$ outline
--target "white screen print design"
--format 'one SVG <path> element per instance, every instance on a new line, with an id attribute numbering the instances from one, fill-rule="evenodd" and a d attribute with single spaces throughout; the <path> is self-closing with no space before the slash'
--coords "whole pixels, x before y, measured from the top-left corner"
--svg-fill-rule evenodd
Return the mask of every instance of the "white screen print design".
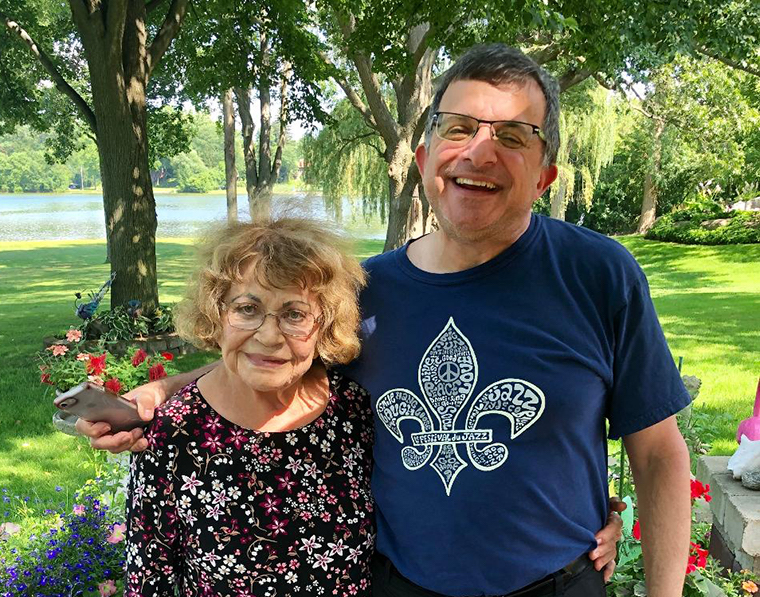
<path id="1" fill-rule="evenodd" d="M 403 388 L 391 389 L 379 397 L 376 407 L 377 415 L 387 429 L 400 444 L 406 443 L 399 424 L 405 420 L 413 420 L 419 424 L 422 431 L 410 434 L 411 444 L 401 448 L 402 463 L 409 470 L 418 470 L 432 460 L 431 466 L 440 476 L 448 497 L 457 475 L 468 465 L 460 454 L 460 447 L 465 446 L 467 455 L 472 464 L 481 471 L 493 471 L 506 461 L 509 451 L 503 443 L 493 442 L 491 429 L 478 429 L 478 424 L 483 415 L 494 414 L 505 416 L 511 423 L 511 439 L 515 439 L 535 423 L 543 414 L 545 403 L 544 393 L 532 383 L 519 379 L 505 378 L 491 384 L 478 394 L 469 406 L 463 427 L 457 428 L 457 421 L 470 398 L 478 379 L 477 359 L 470 342 L 450 318 L 444 328 L 427 349 L 418 367 L 418 382 L 424 401 L 411 391 Z"/>

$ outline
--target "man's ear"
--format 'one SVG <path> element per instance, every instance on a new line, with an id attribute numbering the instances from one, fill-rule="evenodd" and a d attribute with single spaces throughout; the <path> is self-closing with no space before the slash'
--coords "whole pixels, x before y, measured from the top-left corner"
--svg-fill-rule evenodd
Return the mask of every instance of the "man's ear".
<path id="1" fill-rule="evenodd" d="M 427 148 L 426 148 L 424 143 L 420 143 L 415 151 L 415 159 L 421 176 L 425 175 L 424 174 L 424 170 L 428 156 Z"/>
<path id="2" fill-rule="evenodd" d="M 537 184 L 536 191 L 537 191 L 536 198 L 541 197 L 546 190 L 556 179 L 558 175 L 558 169 L 556 164 L 550 164 L 552 165 L 543 167 L 540 177 Z"/>

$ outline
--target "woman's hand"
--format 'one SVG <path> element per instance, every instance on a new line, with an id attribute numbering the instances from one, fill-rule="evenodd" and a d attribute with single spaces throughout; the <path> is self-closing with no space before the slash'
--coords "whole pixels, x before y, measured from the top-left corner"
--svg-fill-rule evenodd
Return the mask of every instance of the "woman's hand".
<path id="1" fill-rule="evenodd" d="M 597 543 L 597 547 L 589 552 L 589 557 L 592 561 L 596 570 L 604 570 L 604 582 L 608 583 L 616 567 L 617 543 L 622 537 L 622 520 L 619 513 L 624 511 L 628 506 L 616 497 L 610 497 L 609 504 L 609 512 L 605 527 L 598 532 L 595 536 Z"/>
<path id="2" fill-rule="evenodd" d="M 118 453 L 128 450 L 138 452 L 146 449 L 148 445 L 147 441 L 143 436 L 143 430 L 139 428 L 112 434 L 110 425 L 106 422 L 89 422 L 80 418 L 76 424 L 76 430 L 90 439 L 91 446 L 96 449 L 106 450 L 112 453 Z M 140 417 L 145 421 L 151 421 L 156 407 L 163 403 L 168 398 L 165 386 L 160 380 L 145 384 L 123 395 L 127 399 L 135 403 Z"/>

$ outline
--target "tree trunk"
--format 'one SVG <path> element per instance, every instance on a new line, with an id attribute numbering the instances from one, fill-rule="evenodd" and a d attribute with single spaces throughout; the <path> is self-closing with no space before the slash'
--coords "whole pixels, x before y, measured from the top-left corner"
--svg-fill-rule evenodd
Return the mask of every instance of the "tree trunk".
<path id="1" fill-rule="evenodd" d="M 567 206 L 565 199 L 567 188 L 567 182 L 564 175 L 560 175 L 556 183 L 558 188 L 551 194 L 550 207 L 550 216 L 555 219 L 564 220 Z"/>
<path id="2" fill-rule="evenodd" d="M 111 289 L 111 308 L 124 305 L 131 300 L 139 300 L 145 313 L 149 313 L 158 306 L 155 243 L 157 220 L 148 159 L 146 95 L 148 66 L 144 58 L 146 42 L 144 3 L 129 2 L 127 9 L 120 54 L 103 46 L 107 39 L 99 38 L 90 30 L 81 31 L 91 78 L 93 109 L 97 124 L 96 136 L 101 167 L 108 245 L 112 273 L 117 273 Z"/>
<path id="3" fill-rule="evenodd" d="M 399 140 L 398 145 L 390 152 L 388 172 L 389 180 L 389 197 L 388 226 L 384 248 L 385 252 L 402 245 L 411 237 L 411 229 L 425 225 L 410 213 L 413 203 L 413 196 L 420 178 L 419 173 L 414 162 L 409 140 Z"/>
<path id="4" fill-rule="evenodd" d="M 664 129 L 664 121 L 658 119 L 655 124 L 655 128 L 653 140 L 653 153 L 651 162 L 645 176 L 643 188 L 643 195 L 641 212 L 637 232 L 640 234 L 644 234 L 651 228 L 655 221 L 658 196 L 658 191 L 655 180 L 660 168 L 661 162 L 661 151 L 662 147 L 661 140 Z"/>
<path id="5" fill-rule="evenodd" d="M 251 102 L 250 89 L 235 88 L 238 110 L 241 120 L 241 132 L 243 143 L 243 151 L 246 174 L 246 186 L 249 208 L 249 212 L 252 218 L 256 212 L 256 188 L 258 185 L 258 173 L 256 159 L 255 136 L 255 125 L 252 116 L 250 106 Z"/>
<path id="6" fill-rule="evenodd" d="M 227 218 L 229 223 L 237 222 L 238 217 L 237 190 L 237 179 L 238 177 L 235 162 L 235 149 L 234 145 L 235 133 L 235 117 L 233 101 L 233 90 L 229 89 L 224 92 L 222 99 L 223 111 L 224 147 L 225 166 L 227 213 Z"/>

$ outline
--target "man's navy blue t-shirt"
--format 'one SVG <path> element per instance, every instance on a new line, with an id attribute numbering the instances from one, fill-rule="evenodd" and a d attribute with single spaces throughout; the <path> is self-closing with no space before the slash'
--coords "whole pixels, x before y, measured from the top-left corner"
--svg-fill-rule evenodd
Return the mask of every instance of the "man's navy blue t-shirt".
<path id="1" fill-rule="evenodd" d="M 671 416 L 690 403 L 658 323 L 643 273 L 631 255 L 618 242 L 582 228 L 534 215 L 528 230 L 513 245 L 485 264 L 454 274 L 431 274 L 418 269 L 407 259 L 405 247 L 367 260 L 369 284 L 362 296 L 363 355 L 345 372 L 370 391 L 376 418 L 375 462 L 372 485 L 377 504 L 378 550 L 389 557 L 403 576 L 430 590 L 451 596 L 507 594 L 555 571 L 596 546 L 594 536 L 607 520 L 607 420 L 611 439 L 633 433 Z"/>

